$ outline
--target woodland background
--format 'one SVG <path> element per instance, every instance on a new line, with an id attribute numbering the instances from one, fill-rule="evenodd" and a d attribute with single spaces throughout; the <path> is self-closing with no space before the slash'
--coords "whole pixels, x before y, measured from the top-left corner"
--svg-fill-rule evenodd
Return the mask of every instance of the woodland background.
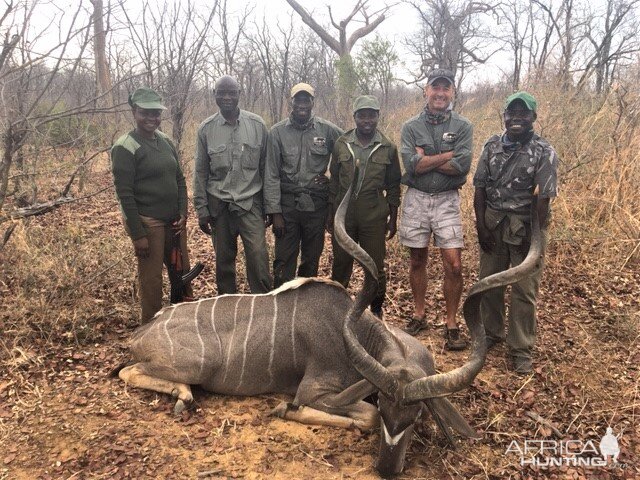
<path id="1" fill-rule="evenodd" d="M 391 4 L 350 0 L 345 15 L 330 7 L 286 0 L 264 2 L 128 1 L 6 1 L 0 8 L 0 211 L 0 478 L 213 478 L 376 478 L 371 466 L 378 434 L 293 425 L 265 416 L 279 398 L 237 399 L 196 393 L 197 408 L 178 418 L 171 417 L 171 400 L 151 392 L 127 389 L 107 373 L 127 358 L 126 340 L 138 321 L 134 260 L 131 244 L 124 233 L 112 185 L 108 150 L 116 137 L 132 127 L 126 97 L 136 86 L 149 85 L 161 92 L 169 109 L 161 127 L 176 140 L 187 177 L 192 171 L 195 132 L 200 121 L 216 111 L 211 86 L 220 74 L 236 75 L 243 88 L 241 107 L 262 115 L 269 126 L 288 114 L 287 93 L 295 82 L 308 81 L 317 89 L 315 113 L 350 129 L 349 103 L 359 93 L 373 93 L 383 104 L 380 128 L 397 142 L 402 123 L 422 109 L 421 85 L 431 67 L 453 68 L 459 81 L 456 106 L 475 126 L 475 161 L 487 137 L 501 130 L 502 101 L 510 92 L 526 88 L 540 101 L 536 130 L 550 141 L 560 155 L 560 195 L 554 202 L 546 273 L 542 285 L 535 373 L 523 379 L 507 371 L 503 347 L 492 353 L 473 386 L 453 399 L 483 438 L 480 442 L 463 441 L 452 451 L 428 421 L 415 437 L 405 478 L 636 478 L 640 473 L 640 432 L 637 424 L 640 302 L 640 161 L 640 79 L 639 0 L 512 0 L 490 3 L 461 0 L 413 0 Z M 512 439 L 600 439 L 609 425 L 620 438 L 622 466 L 605 469 L 523 467 L 505 451 Z M 464 362 L 465 353 L 444 352 L 440 324 L 443 317 L 439 256 L 431 252 L 429 298 L 431 329 L 421 335 L 443 370 Z M 388 252 L 389 287 L 385 319 L 400 326 L 411 312 L 406 253 L 393 239 Z M 188 227 L 191 256 L 209 265 L 195 284 L 197 297 L 215 295 L 214 252 L 191 213 Z M 476 278 L 478 261 L 470 184 L 462 189 L 466 244 L 463 256 L 466 290 Z M 320 273 L 330 275 L 331 250 L 328 236 Z M 392 36 L 382 33 L 384 23 L 399 19 L 403 28 Z M 239 265 L 241 288 L 246 289 L 243 265 Z"/>

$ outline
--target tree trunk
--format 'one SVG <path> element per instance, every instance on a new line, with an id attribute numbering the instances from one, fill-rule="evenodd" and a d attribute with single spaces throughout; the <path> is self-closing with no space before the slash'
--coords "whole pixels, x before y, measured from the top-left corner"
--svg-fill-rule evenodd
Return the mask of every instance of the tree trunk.
<path id="1" fill-rule="evenodd" d="M 95 68 L 96 72 L 97 102 L 97 107 L 101 108 L 113 106 L 112 91 L 112 87 L 106 53 L 106 32 L 104 27 L 103 10 L 103 0 L 90 0 L 93 6 L 93 17 L 94 39 L 93 43 Z"/>

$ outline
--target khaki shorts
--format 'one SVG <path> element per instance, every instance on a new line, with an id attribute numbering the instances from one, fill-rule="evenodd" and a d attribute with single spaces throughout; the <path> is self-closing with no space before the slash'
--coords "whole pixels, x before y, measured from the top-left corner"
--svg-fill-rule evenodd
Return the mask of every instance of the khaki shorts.
<path id="1" fill-rule="evenodd" d="M 428 247 L 431 234 L 433 233 L 435 246 L 439 248 L 460 248 L 464 247 L 462 224 L 460 210 L 460 198 L 458 190 L 452 190 L 434 194 L 428 194 L 414 188 L 409 187 L 404 197 L 399 229 L 399 238 L 402 245 L 412 248 L 424 248 Z"/>

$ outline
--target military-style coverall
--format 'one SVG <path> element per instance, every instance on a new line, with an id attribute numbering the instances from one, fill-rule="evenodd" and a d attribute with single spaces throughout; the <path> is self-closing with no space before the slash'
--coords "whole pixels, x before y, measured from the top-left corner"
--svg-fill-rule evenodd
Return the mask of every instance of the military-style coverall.
<path id="1" fill-rule="evenodd" d="M 400 188 L 401 172 L 397 147 L 380 132 L 376 131 L 373 141 L 366 147 L 360 146 L 353 128 L 338 139 L 334 148 L 330 168 L 330 200 L 334 213 L 352 182 L 354 177 L 355 161 L 359 160 L 359 176 L 346 217 L 346 231 L 374 260 L 378 269 L 378 291 L 371 305 L 372 311 L 377 312 L 381 310 L 386 290 L 386 275 L 384 269 L 386 225 L 391 206 L 397 208 L 400 203 Z M 333 240 L 333 255 L 332 278 L 347 287 L 352 273 L 353 259 Z"/>

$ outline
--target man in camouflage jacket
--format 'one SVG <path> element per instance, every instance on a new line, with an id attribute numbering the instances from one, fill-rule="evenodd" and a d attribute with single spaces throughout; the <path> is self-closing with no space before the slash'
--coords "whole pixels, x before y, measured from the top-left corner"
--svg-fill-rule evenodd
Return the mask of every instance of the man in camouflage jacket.
<path id="1" fill-rule="evenodd" d="M 505 133 L 491 137 L 484 146 L 474 178 L 475 193 L 474 202 L 477 230 L 480 247 L 480 279 L 522 263 L 527 254 L 531 239 L 530 208 L 535 187 L 539 187 L 538 214 L 543 234 L 543 253 L 546 245 L 546 234 L 550 208 L 550 198 L 557 196 L 557 156 L 553 147 L 532 129 L 536 117 L 537 103 L 533 96 L 525 92 L 517 92 L 506 99 L 504 115 Z M 536 300 L 543 266 L 533 275 L 513 285 L 509 313 L 509 325 L 506 341 L 509 348 L 513 367 L 517 373 L 526 374 L 532 370 L 532 350 L 536 337 Z M 485 327 L 489 349 L 504 339 L 505 303 L 504 298 L 505 288 L 501 287 L 488 292 L 482 299 L 481 314 Z"/>

